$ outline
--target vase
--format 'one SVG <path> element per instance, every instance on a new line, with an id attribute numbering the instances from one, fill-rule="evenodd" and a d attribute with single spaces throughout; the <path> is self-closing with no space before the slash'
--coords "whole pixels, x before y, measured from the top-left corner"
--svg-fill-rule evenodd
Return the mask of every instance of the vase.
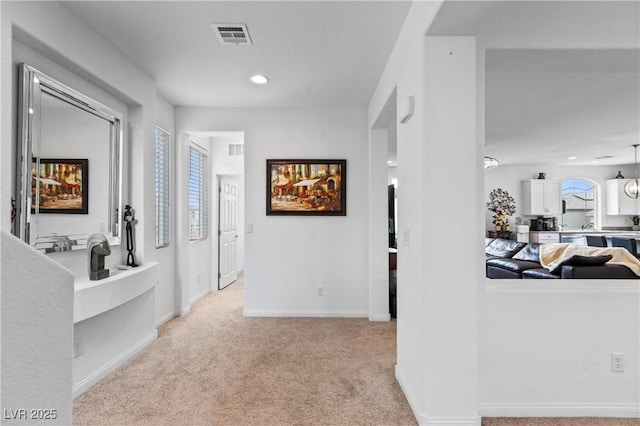
<path id="1" fill-rule="evenodd" d="M 505 239 L 509 240 L 511 237 L 511 232 L 509 231 L 501 231 L 497 232 L 497 238 Z"/>

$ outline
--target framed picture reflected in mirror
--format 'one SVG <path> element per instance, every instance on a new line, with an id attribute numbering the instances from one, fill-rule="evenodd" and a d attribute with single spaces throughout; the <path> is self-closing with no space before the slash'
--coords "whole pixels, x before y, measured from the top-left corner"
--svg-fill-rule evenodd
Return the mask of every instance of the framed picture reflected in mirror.
<path id="1" fill-rule="evenodd" d="M 89 196 L 88 175 L 88 159 L 57 159 L 41 158 L 37 161 L 34 157 L 32 164 L 31 207 L 35 213 L 37 203 L 39 213 L 78 214 L 88 214 L 88 200 Z"/>

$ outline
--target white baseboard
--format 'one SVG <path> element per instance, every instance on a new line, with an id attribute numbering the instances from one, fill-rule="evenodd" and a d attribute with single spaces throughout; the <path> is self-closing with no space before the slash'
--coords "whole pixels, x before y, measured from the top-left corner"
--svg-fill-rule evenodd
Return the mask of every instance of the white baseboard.
<path id="1" fill-rule="evenodd" d="M 192 305 L 188 304 L 190 305 L 184 306 L 186 307 L 181 307 L 179 313 L 180 316 L 184 316 L 188 314 L 191 310 L 192 309 Z"/>
<path id="2" fill-rule="evenodd" d="M 624 418 L 640 418 L 640 404 L 636 403 L 483 403 L 479 405 L 479 412 L 482 417 L 601 417 Z"/>
<path id="3" fill-rule="evenodd" d="M 176 316 L 175 312 L 168 312 L 168 313 L 164 315 L 158 319 L 156 321 L 155 327 L 158 328 L 175 317 Z"/>
<path id="4" fill-rule="evenodd" d="M 397 364 L 395 366 L 395 377 L 409 404 L 414 416 L 420 425 L 420 421 L 422 418 L 422 414 L 412 393 L 403 377 Z"/>
<path id="5" fill-rule="evenodd" d="M 242 314 L 246 317 L 308 317 L 331 318 L 368 318 L 368 312 L 364 311 L 299 311 L 277 310 L 262 310 L 244 309 Z"/>
<path id="6" fill-rule="evenodd" d="M 193 306 L 194 304 L 204 297 L 210 293 L 210 289 L 206 289 L 199 294 L 192 298 L 189 303 L 189 307 Z"/>
<path id="7" fill-rule="evenodd" d="M 131 359 L 151 343 L 157 339 L 158 333 L 155 328 L 152 333 L 149 334 L 137 343 L 84 379 L 76 385 L 72 389 L 74 399 L 92 387 L 109 374 L 116 370 L 127 361 Z"/>
<path id="8" fill-rule="evenodd" d="M 395 370 L 395 377 L 402 390 L 419 425 L 424 426 L 481 426 L 481 417 L 428 417 L 423 415 L 420 410 L 415 398 L 411 392 L 404 379 L 396 363 Z"/>
<path id="9" fill-rule="evenodd" d="M 369 321 L 376 322 L 389 322 L 391 319 L 391 315 L 388 313 L 384 314 L 369 314 Z"/>
<path id="10" fill-rule="evenodd" d="M 481 417 L 425 417 L 420 424 L 427 426 L 481 426 Z"/>

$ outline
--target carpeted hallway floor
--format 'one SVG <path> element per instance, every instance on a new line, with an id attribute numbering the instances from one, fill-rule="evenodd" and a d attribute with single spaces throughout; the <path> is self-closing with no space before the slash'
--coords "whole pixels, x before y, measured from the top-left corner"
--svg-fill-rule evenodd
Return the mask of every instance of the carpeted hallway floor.
<path id="1" fill-rule="evenodd" d="M 395 322 L 370 322 L 366 319 L 242 318 L 243 294 L 242 282 L 237 282 L 222 291 L 208 295 L 196 304 L 189 315 L 171 320 L 159 329 L 159 338 L 138 356 L 74 401 L 74 420 L 79 425 L 298 425 L 416 425 L 415 419 L 394 377 L 396 354 Z"/>
<path id="2" fill-rule="evenodd" d="M 364 319 L 242 318 L 243 284 L 240 280 L 225 290 L 208 295 L 196 304 L 189 315 L 171 320 L 159 329 L 159 338 L 139 355 L 74 401 L 74 417 L 76 425 L 227 425 L 250 426 L 303 425 L 349 425 L 394 426 L 415 425 L 416 421 L 394 377 L 396 358 L 396 322 L 370 322 Z M 521 419 L 483 419 L 482 426 L 623 426 L 640 425 L 638 419 Z"/>

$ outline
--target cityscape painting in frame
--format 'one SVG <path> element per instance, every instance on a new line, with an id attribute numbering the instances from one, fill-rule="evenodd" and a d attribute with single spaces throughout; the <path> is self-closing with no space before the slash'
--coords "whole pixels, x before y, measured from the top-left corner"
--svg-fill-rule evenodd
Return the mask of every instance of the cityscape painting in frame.
<path id="1" fill-rule="evenodd" d="M 88 214 L 88 159 L 51 159 L 39 158 L 39 173 L 36 173 L 37 164 L 34 158 L 32 165 L 32 211 L 35 211 L 35 202 L 39 199 L 39 213 L 75 214 Z M 35 197 L 37 188 L 39 192 L 39 197 Z"/>
<path id="2" fill-rule="evenodd" d="M 323 215 L 346 216 L 346 160 L 283 160 L 267 159 L 266 164 L 267 198 L 266 215 Z"/>

